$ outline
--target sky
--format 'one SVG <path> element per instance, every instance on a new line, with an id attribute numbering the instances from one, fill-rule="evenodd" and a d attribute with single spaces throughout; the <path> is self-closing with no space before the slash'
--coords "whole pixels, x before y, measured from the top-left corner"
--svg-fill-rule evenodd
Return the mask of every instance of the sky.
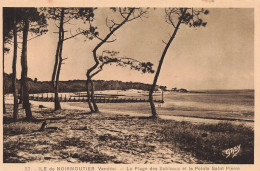
<path id="1" fill-rule="evenodd" d="M 169 89 L 174 87 L 192 90 L 219 89 L 254 89 L 254 10 L 245 8 L 241 9 L 221 8 L 209 8 L 210 13 L 202 18 L 207 22 L 207 27 L 195 28 L 191 28 L 185 25 L 181 25 L 176 36 L 167 52 L 157 84 L 164 85 Z M 112 50 L 119 51 L 121 56 L 125 56 L 145 62 L 151 61 L 154 65 L 154 70 L 156 70 L 165 45 L 161 40 L 168 41 L 173 31 L 173 27 L 165 22 L 164 17 L 164 9 L 158 7 L 156 10 L 150 9 L 146 17 L 128 22 L 115 32 L 111 40 L 116 38 L 116 42 L 104 44 L 99 50 L 98 55 L 104 50 Z M 40 81 L 50 81 L 54 64 L 55 54 L 58 38 L 56 33 L 57 29 L 53 21 L 48 21 L 48 34 L 41 36 L 28 42 L 28 76 L 33 79 L 36 78 Z M 81 36 L 76 37 L 78 38 L 68 40 L 64 42 L 63 58 L 68 58 L 62 66 L 60 80 L 86 79 L 86 72 L 94 63 L 92 51 L 100 40 L 87 40 Z M 125 81 L 140 82 L 152 84 L 154 76 L 154 74 L 146 74 L 126 68 L 122 68 L 114 65 L 109 65 L 104 67 L 103 71 L 97 75 L 92 79 L 101 80 L 118 80 Z M 105 37 L 108 33 L 108 29 L 105 24 L 106 17 L 118 20 L 118 16 L 113 13 L 107 8 L 99 8 L 95 13 L 95 24 L 98 28 L 101 37 Z M 5 73 L 12 73 L 12 56 L 13 54 L 11 46 L 11 51 L 5 55 Z M 78 27 L 87 27 L 78 22 L 65 27 L 67 31 L 65 36 L 69 36 L 70 30 L 73 34 Z M 19 49 L 18 53 L 17 70 L 19 79 L 21 70 L 20 63 L 20 58 L 21 50 Z"/>

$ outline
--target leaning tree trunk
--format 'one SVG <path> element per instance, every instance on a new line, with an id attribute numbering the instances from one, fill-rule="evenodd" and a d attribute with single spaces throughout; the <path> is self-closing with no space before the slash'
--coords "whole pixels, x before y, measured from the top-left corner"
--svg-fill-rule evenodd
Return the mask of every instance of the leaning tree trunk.
<path id="1" fill-rule="evenodd" d="M 152 113 L 152 117 L 155 118 L 157 118 L 158 117 L 154 103 L 153 98 L 153 93 L 155 89 L 160 72 L 163 62 L 164 59 L 168 49 L 170 45 L 175 37 L 180 25 L 182 21 L 183 17 L 185 14 L 187 10 L 186 8 L 185 8 L 178 22 L 178 23 L 175 28 L 173 33 L 165 47 L 164 51 L 163 52 L 160 60 L 159 63 L 154 79 L 153 83 L 149 92 L 149 100 L 151 108 Z"/>
<path id="2" fill-rule="evenodd" d="M 54 99 L 54 110 L 56 111 L 61 109 L 61 107 L 58 93 L 58 84 L 56 84 L 54 91 L 55 98 Z"/>
<path id="3" fill-rule="evenodd" d="M 5 84 L 4 73 L 3 75 L 3 79 L 2 77 L 3 81 L 2 79 L 3 83 L 3 98 L 2 96 L 3 100 L 3 114 L 7 113 L 6 112 L 5 101 L 5 90 L 6 92 Z M 4 54 L 3 56 L 3 74 L 4 72 Z"/>
<path id="4" fill-rule="evenodd" d="M 57 47 L 56 58 L 53 72 L 52 83 L 54 94 L 55 98 L 54 99 L 54 110 L 60 110 L 61 108 L 59 99 L 58 94 L 58 85 L 59 83 L 57 81 L 57 70 L 59 63 L 59 57 L 58 57 L 60 49 L 60 40 L 59 41 Z M 55 79 L 56 76 L 56 81 Z M 60 39 L 60 35 L 59 38 Z"/>
<path id="5" fill-rule="evenodd" d="M 58 91 L 59 93 L 59 77 L 62 63 L 62 59 L 61 54 L 62 56 L 62 49 L 63 41 L 61 38 L 60 42 L 59 51 L 59 58 L 56 77 L 55 83 L 56 82 L 54 89 L 55 97 L 55 101 L 54 99 L 55 106 L 54 110 L 57 111 L 55 110 L 60 110 L 61 108 L 59 96 Z"/>
<path id="6" fill-rule="evenodd" d="M 95 113 L 98 113 L 99 111 L 99 110 L 94 98 L 94 85 L 92 80 L 90 78 L 91 90 L 91 99 L 94 109 Z"/>
<path id="7" fill-rule="evenodd" d="M 14 43 L 13 47 L 14 45 L 13 60 L 12 69 L 13 73 L 12 78 L 13 97 L 14 98 L 13 115 L 13 119 L 16 123 L 17 119 L 18 111 L 18 102 L 17 95 L 16 78 L 16 71 L 17 55 L 17 37 L 16 20 L 16 14 L 14 14 L 14 26 L 13 31 L 14 39 Z"/>
<path id="8" fill-rule="evenodd" d="M 3 114 L 7 113 L 6 112 L 5 101 L 5 94 L 3 92 Z"/>
<path id="9" fill-rule="evenodd" d="M 60 110 L 61 108 L 59 96 L 58 94 L 59 90 L 59 78 L 62 62 L 62 56 L 61 58 L 62 52 L 62 42 L 60 46 L 59 60 L 59 64 L 57 70 L 56 80 L 55 91 L 54 89 L 55 93 L 55 110 Z"/>
<path id="10" fill-rule="evenodd" d="M 18 91 L 20 91 L 19 96 L 20 94 L 19 99 L 19 104 L 23 104 L 23 88 L 22 81 L 23 83 L 22 76 L 21 74 L 20 86 L 20 90 Z M 22 61 L 21 62 L 22 64 Z M 23 107 L 24 109 L 24 106 Z"/>
<path id="11" fill-rule="evenodd" d="M 23 102 L 26 113 L 26 118 L 29 122 L 30 121 L 33 119 L 30 105 L 29 100 L 28 88 L 27 81 L 27 74 L 28 70 L 27 61 L 27 40 L 29 28 L 29 23 L 28 19 L 25 19 L 24 23 L 23 34 L 22 52 L 22 56 L 21 57 L 23 61 L 22 66 L 22 83 L 20 84 L 23 84 Z"/>
<path id="12" fill-rule="evenodd" d="M 54 103 L 54 110 L 59 110 L 61 109 L 60 100 L 58 95 L 59 89 L 59 78 L 62 62 L 62 50 L 64 38 L 64 27 L 63 29 L 64 21 L 64 9 L 62 8 L 60 21 L 59 32 L 59 39 L 58 43 L 55 57 L 55 61 L 54 68 L 52 76 L 52 85 L 54 89 L 55 98 Z"/>
<path id="13" fill-rule="evenodd" d="M 87 80 L 91 80 L 92 76 L 90 76 L 91 72 L 92 72 L 98 67 L 99 63 L 99 61 L 97 55 L 97 51 L 103 44 L 107 42 L 109 38 L 113 35 L 116 30 L 117 30 L 128 21 L 129 18 L 134 11 L 134 9 L 131 9 L 129 14 L 125 17 L 124 16 L 124 20 L 118 25 L 109 32 L 105 38 L 106 39 L 104 39 L 95 47 L 93 51 L 92 51 L 95 62 L 95 63 L 92 67 L 87 70 Z M 95 102 L 95 99 L 93 98 L 91 98 L 94 103 L 93 105 L 95 110 L 95 105 L 98 113 L 98 108 Z M 95 97 L 94 96 L 94 90 L 93 86 L 91 86 L 92 94 L 91 96 Z M 87 86 L 89 83 L 88 81 Z"/>
<path id="14" fill-rule="evenodd" d="M 20 84 L 20 88 L 19 92 L 20 90 L 19 95 L 20 95 L 19 98 L 19 104 L 23 104 L 22 105 L 24 109 L 23 100 L 23 83 L 22 85 L 23 80 L 22 73 L 21 74 Z M 23 59 L 21 59 L 21 69 L 23 66 Z"/>
<path id="15" fill-rule="evenodd" d="M 91 101 L 91 97 L 89 89 L 89 79 L 87 79 L 86 84 L 87 98 L 87 100 L 91 113 L 95 112 L 95 111 L 92 106 Z"/>
<path id="16" fill-rule="evenodd" d="M 86 76 L 87 74 L 87 79 L 86 83 L 87 85 L 87 89 L 88 101 L 91 112 L 93 112 L 98 113 L 99 111 L 97 104 L 95 103 L 94 94 L 94 90 L 93 83 L 91 79 L 92 77 L 90 75 L 91 71 L 92 71 L 97 67 L 99 63 L 95 55 L 94 55 L 96 64 L 89 69 L 88 70 Z M 89 84 L 91 88 L 91 94 L 89 91 Z M 93 105 L 93 106 L 92 108 L 91 101 Z M 95 50 L 93 53 L 95 54 Z M 94 110 L 93 108 L 94 106 Z"/>
<path id="17" fill-rule="evenodd" d="M 61 108 L 60 103 L 58 97 L 58 89 L 57 82 L 55 80 L 56 75 L 57 73 L 57 69 L 59 61 L 59 57 L 57 56 L 59 56 L 60 46 L 60 32 L 59 34 L 59 40 L 57 46 L 56 54 L 55 57 L 55 61 L 53 73 L 52 78 L 52 85 L 55 98 L 54 99 L 54 110 L 60 110 Z M 55 81 L 56 83 L 55 85 Z"/>
<path id="18" fill-rule="evenodd" d="M 22 104 L 23 108 L 25 108 L 23 102 L 23 83 L 22 85 L 23 80 L 23 76 L 21 75 L 24 73 L 21 73 L 20 86 L 20 93 L 19 100 L 19 104 Z M 23 68 L 23 62 L 24 64 L 23 58 L 21 58 L 21 68 Z"/>

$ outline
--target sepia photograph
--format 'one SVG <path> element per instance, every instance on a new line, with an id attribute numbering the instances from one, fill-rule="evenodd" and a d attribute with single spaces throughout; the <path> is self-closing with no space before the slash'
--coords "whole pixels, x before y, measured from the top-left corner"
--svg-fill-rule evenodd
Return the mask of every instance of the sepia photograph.
<path id="1" fill-rule="evenodd" d="M 3 45 L 2 94 L 3 164 L 17 163 L 90 164 L 125 164 L 135 165 L 168 164 L 155 170 L 179 170 L 170 166 L 178 164 L 255 164 L 255 56 L 254 52 L 255 38 L 255 8 L 249 8 L 148 7 L 112 7 L 69 7 L 65 6 L 53 7 L 30 7 L 4 6 L 2 10 Z M 226 165 L 229 167 L 208 167 L 212 170 L 242 170 L 236 165 Z M 202 165 L 192 170 L 208 170 Z M 123 170 L 147 170 L 135 167 Z M 55 170 L 65 170 L 60 168 Z"/>

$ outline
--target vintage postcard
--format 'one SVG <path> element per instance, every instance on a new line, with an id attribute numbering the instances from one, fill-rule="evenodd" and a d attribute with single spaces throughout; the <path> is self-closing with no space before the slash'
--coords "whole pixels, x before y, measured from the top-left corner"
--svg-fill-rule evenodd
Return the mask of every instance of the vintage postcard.
<path id="1" fill-rule="evenodd" d="M 260 2 L 256 0 L 225 1 L 217 0 L 174 1 L 166 0 L 141 1 L 115 0 L 85 1 L 49 0 L 33 1 L 3 0 L 1 4 L 2 59 L 1 64 L 1 141 L 0 170 L 9 171 L 97 171 L 101 170 L 152 171 L 227 171 L 260 170 L 259 157 L 259 74 Z"/>

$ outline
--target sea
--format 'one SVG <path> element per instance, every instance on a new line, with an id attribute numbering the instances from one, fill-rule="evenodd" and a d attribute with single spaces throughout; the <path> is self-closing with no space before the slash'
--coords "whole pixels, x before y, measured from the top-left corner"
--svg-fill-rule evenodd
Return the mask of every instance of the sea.
<path id="1" fill-rule="evenodd" d="M 183 93 L 171 92 L 167 93 L 164 97 L 165 104 L 163 104 L 160 110 L 172 115 L 182 115 L 184 116 L 189 115 L 197 117 L 226 118 L 235 118 L 245 120 L 254 120 L 254 90 L 205 90 L 201 91 L 193 91 L 189 93 Z M 170 110 L 172 112 L 166 112 Z"/>

